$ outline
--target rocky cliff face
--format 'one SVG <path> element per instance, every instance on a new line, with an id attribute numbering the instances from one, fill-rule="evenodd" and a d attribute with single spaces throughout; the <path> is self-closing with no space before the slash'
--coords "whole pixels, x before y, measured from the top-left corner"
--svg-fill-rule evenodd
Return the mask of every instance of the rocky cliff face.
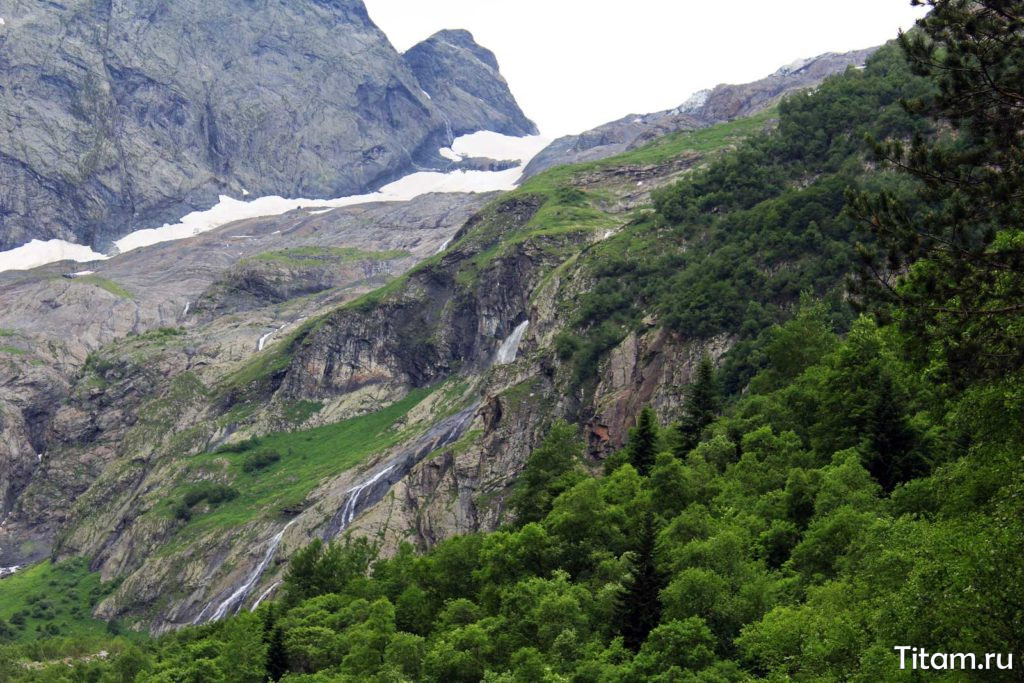
<path id="1" fill-rule="evenodd" d="M 221 193 L 321 198 L 358 194 L 406 172 L 417 162 L 441 164 L 436 149 L 450 143 L 448 119 L 464 132 L 493 126 L 516 131 L 532 130 L 485 51 L 460 34 L 455 56 L 426 50 L 417 64 L 423 74 L 439 75 L 458 85 L 439 94 L 435 105 L 404 59 L 371 22 L 361 0 L 230 0 L 204 1 L 120 0 L 114 3 L 73 0 L 61 4 L 10 0 L 0 3 L 0 205 L 0 251 L 36 238 L 61 238 L 102 248 L 131 230 L 173 222 L 189 211 L 213 205 Z"/>
<path id="2" fill-rule="evenodd" d="M 538 132 L 535 125 L 520 111 L 504 79 L 500 74 L 497 60 L 492 52 L 478 45 L 469 32 L 462 30 L 444 30 L 406 51 L 403 58 L 433 102 L 442 113 L 451 129 L 450 134 L 455 136 L 480 130 L 491 130 L 513 136 L 534 135 Z"/>
<path id="3" fill-rule="evenodd" d="M 795 91 L 813 87 L 829 76 L 841 72 L 849 67 L 862 65 L 877 47 L 840 54 L 829 53 L 786 66 L 764 79 L 743 85 L 720 84 L 713 89 L 699 92 L 675 109 L 644 115 L 631 115 L 580 134 L 559 138 L 537 155 L 526 168 L 525 175 L 531 176 L 558 165 L 603 159 L 643 145 L 660 136 L 677 131 L 693 130 L 751 115 L 772 106 L 782 97 Z"/>
<path id="4" fill-rule="evenodd" d="M 436 252 L 488 199 L 489 195 L 435 194 L 407 202 L 360 205 L 326 212 L 300 210 L 278 217 L 243 221 L 184 240 L 139 249 L 99 264 L 94 274 L 69 280 L 56 265 L 31 271 L 0 273 L 0 566 L 23 564 L 47 555 L 76 497 L 90 489 L 107 467 L 134 473 L 106 490 L 105 496 L 131 491 L 138 462 L 159 449 L 168 424 L 163 418 L 139 424 L 138 414 L 158 415 L 164 408 L 141 408 L 149 402 L 191 394 L 174 391 L 173 380 L 184 372 L 212 385 L 232 368 L 293 331 L 305 319 L 373 289 Z"/>

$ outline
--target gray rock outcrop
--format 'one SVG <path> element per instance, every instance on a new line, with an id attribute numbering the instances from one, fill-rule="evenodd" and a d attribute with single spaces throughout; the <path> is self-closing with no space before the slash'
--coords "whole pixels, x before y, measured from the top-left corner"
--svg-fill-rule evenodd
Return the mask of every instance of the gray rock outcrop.
<path id="1" fill-rule="evenodd" d="M 454 136 L 486 129 L 513 136 L 535 135 L 538 131 L 534 123 L 522 113 L 499 70 L 498 62 L 492 52 L 478 45 L 467 30 L 446 30 L 439 32 L 408 50 L 403 57 L 417 79 L 450 125 L 450 134 Z"/>

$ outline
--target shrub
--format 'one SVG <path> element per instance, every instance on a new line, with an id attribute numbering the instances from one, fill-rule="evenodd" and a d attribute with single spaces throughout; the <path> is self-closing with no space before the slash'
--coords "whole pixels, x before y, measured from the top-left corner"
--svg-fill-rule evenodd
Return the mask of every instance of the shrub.
<path id="1" fill-rule="evenodd" d="M 247 456 L 243 463 L 242 468 L 245 472 L 250 473 L 264 469 L 279 461 L 281 457 L 279 453 L 271 450 L 253 453 Z"/>

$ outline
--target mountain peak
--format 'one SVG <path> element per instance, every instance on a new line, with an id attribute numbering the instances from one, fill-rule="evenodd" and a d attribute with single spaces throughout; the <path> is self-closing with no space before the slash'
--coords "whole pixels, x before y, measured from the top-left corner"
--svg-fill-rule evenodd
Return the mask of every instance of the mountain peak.
<path id="1" fill-rule="evenodd" d="M 525 116 L 500 73 L 498 62 L 493 52 L 479 45 L 469 31 L 458 29 L 446 29 L 438 32 L 409 49 L 402 57 L 433 102 L 447 117 L 453 136 L 484 130 L 516 136 L 532 135 L 537 133 L 536 125 Z"/>
<path id="2" fill-rule="evenodd" d="M 445 44 L 449 47 L 468 51 L 478 60 L 494 70 L 499 72 L 499 65 L 495 54 L 490 50 L 480 45 L 469 30 L 461 29 L 445 29 L 439 31 L 420 43 L 436 43 Z"/>

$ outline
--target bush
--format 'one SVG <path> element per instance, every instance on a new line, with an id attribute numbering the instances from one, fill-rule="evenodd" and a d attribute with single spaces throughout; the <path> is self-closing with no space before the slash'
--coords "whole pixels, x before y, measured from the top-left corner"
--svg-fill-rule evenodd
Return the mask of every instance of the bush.
<path id="1" fill-rule="evenodd" d="M 245 472 L 250 473 L 264 469 L 279 461 L 281 458 L 280 454 L 275 451 L 270 450 L 249 454 L 243 462 L 242 468 Z"/>
<path id="2" fill-rule="evenodd" d="M 203 482 L 188 489 L 183 498 L 174 508 L 175 517 L 184 521 L 190 520 L 192 516 L 192 508 L 196 505 L 205 500 L 209 505 L 214 506 L 235 499 L 238 495 L 238 491 L 230 486 L 208 482 Z"/>

